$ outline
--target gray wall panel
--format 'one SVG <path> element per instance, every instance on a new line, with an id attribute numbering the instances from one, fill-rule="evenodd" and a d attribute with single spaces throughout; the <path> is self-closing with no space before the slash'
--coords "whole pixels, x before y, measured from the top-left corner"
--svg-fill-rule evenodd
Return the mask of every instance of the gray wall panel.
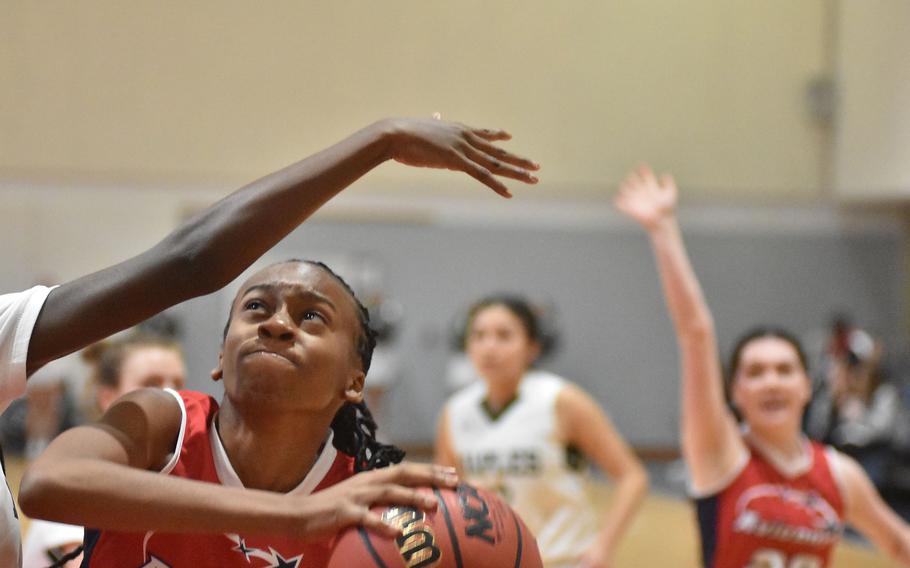
<path id="1" fill-rule="evenodd" d="M 311 222 L 274 248 L 271 258 L 323 256 L 344 253 L 376 255 L 384 266 L 387 294 L 404 305 L 404 324 L 397 341 L 405 366 L 404 375 L 394 389 L 384 428 L 394 440 L 420 443 L 431 441 L 437 413 L 446 397 L 441 377 L 449 354 L 448 327 L 456 313 L 479 296 L 493 291 L 514 290 L 557 305 L 562 349 L 544 366 L 578 382 L 598 397 L 627 438 L 636 445 L 676 445 L 677 428 L 677 356 L 670 323 L 665 310 L 646 236 L 633 229 L 536 230 L 532 228 L 471 227 Z M 722 348 L 726 351 L 738 333 L 755 323 L 772 321 L 803 335 L 824 326 L 832 309 L 847 307 L 865 326 L 890 338 L 899 336 L 903 305 L 901 236 L 884 231 L 772 234 L 760 231 L 698 231 L 687 236 L 694 263 L 714 312 Z M 206 379 L 216 359 L 229 293 L 224 292 L 185 304 L 179 309 L 185 321 L 191 386 L 220 394 L 220 388 Z"/>

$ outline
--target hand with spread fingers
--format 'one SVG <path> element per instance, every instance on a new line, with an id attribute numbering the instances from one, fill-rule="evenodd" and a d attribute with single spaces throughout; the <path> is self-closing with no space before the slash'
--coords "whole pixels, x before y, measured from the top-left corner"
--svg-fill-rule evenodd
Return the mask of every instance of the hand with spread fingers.
<path id="1" fill-rule="evenodd" d="M 636 221 L 649 231 L 658 225 L 664 220 L 674 217 L 678 191 L 675 182 L 671 176 L 665 175 L 658 178 L 648 166 L 643 165 L 631 172 L 621 184 L 614 201 L 615 205 L 622 213 Z"/>
<path id="2" fill-rule="evenodd" d="M 531 184 L 537 183 L 538 179 L 532 172 L 539 169 L 539 165 L 531 160 L 511 153 L 495 143 L 511 139 L 511 135 L 503 130 L 475 128 L 456 122 L 449 122 L 434 118 L 422 119 L 401 118 L 385 120 L 382 124 L 390 134 L 389 157 L 401 163 L 411 166 L 444 169 L 465 172 L 504 197 L 511 197 L 509 190 L 497 177 L 509 178 Z"/>

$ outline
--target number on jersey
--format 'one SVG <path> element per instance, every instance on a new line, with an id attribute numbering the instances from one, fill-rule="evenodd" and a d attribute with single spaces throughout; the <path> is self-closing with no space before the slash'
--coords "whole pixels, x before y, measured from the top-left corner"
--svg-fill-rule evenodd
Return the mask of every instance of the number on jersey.
<path id="1" fill-rule="evenodd" d="M 822 564 L 821 559 L 814 555 L 800 554 L 794 556 L 788 559 L 785 553 L 772 549 L 760 549 L 754 554 L 747 568 L 821 568 Z"/>

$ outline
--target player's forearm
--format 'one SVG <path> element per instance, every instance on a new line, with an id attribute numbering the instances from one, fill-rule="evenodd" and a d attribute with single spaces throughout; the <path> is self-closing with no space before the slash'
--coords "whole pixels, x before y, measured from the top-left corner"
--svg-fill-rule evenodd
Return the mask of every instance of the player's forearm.
<path id="1" fill-rule="evenodd" d="M 598 544 L 613 555 L 622 537 L 626 533 L 646 494 L 648 487 L 648 480 L 647 475 L 643 467 L 637 464 L 623 476 L 615 480 L 615 491 L 604 516 L 598 536 Z"/>
<path id="2" fill-rule="evenodd" d="M 186 288 L 196 294 L 212 292 L 227 284 L 250 264 L 310 216 L 335 195 L 387 159 L 390 141 L 394 133 L 394 121 L 381 121 L 367 127 L 325 150 L 251 183 L 200 214 L 166 239 L 182 251 L 188 262 L 183 273 Z"/>
<path id="3" fill-rule="evenodd" d="M 286 534 L 291 532 L 292 520 L 290 502 L 287 497 L 271 492 L 239 489 L 148 472 L 96 459 L 86 458 L 55 462 L 52 466 L 29 470 L 23 479 L 19 499 L 23 512 L 32 517 L 103 529 L 137 532 L 151 531 L 220 533 L 227 532 Z"/>
<path id="4" fill-rule="evenodd" d="M 685 247 L 681 232 L 675 217 L 669 217 L 649 231 L 668 308 L 675 327 L 680 352 L 681 378 L 681 433 L 683 452 L 690 464 L 697 469 L 702 460 L 709 459 L 714 452 L 732 447 L 736 429 L 734 421 L 726 407 L 722 371 L 720 365 L 713 319 Z"/>
<path id="5" fill-rule="evenodd" d="M 127 261 L 63 285 L 51 293 L 36 324 L 29 350 L 27 369 L 31 372 L 47 362 L 139 322 L 177 303 L 219 289 L 228 283 L 335 195 L 387 158 L 390 141 L 396 134 L 394 121 L 380 121 L 325 150 L 256 181 L 228 196 L 186 222 L 153 248 Z"/>
<path id="6" fill-rule="evenodd" d="M 712 317 L 693 269 L 675 216 L 670 216 L 648 230 L 654 252 L 668 309 L 680 340 L 712 340 L 714 331 Z"/>
<path id="7" fill-rule="evenodd" d="M 881 515 L 886 518 L 876 530 L 862 532 L 872 541 L 876 548 L 898 563 L 903 566 L 910 566 L 910 531 L 904 521 L 889 509 Z"/>

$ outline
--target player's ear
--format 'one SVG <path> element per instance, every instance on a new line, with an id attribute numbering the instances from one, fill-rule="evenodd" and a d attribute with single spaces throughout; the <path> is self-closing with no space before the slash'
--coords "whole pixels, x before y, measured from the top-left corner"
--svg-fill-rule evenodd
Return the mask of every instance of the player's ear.
<path id="1" fill-rule="evenodd" d="M 213 381 L 218 381 L 222 379 L 223 375 L 223 351 L 219 352 L 218 363 L 216 367 L 211 371 L 211 377 Z"/>
<path id="2" fill-rule="evenodd" d="M 350 376 L 346 385 L 345 384 L 344 398 L 347 402 L 356 403 L 362 402 L 363 398 L 363 393 L 365 381 L 365 373 L 358 370 Z"/>

